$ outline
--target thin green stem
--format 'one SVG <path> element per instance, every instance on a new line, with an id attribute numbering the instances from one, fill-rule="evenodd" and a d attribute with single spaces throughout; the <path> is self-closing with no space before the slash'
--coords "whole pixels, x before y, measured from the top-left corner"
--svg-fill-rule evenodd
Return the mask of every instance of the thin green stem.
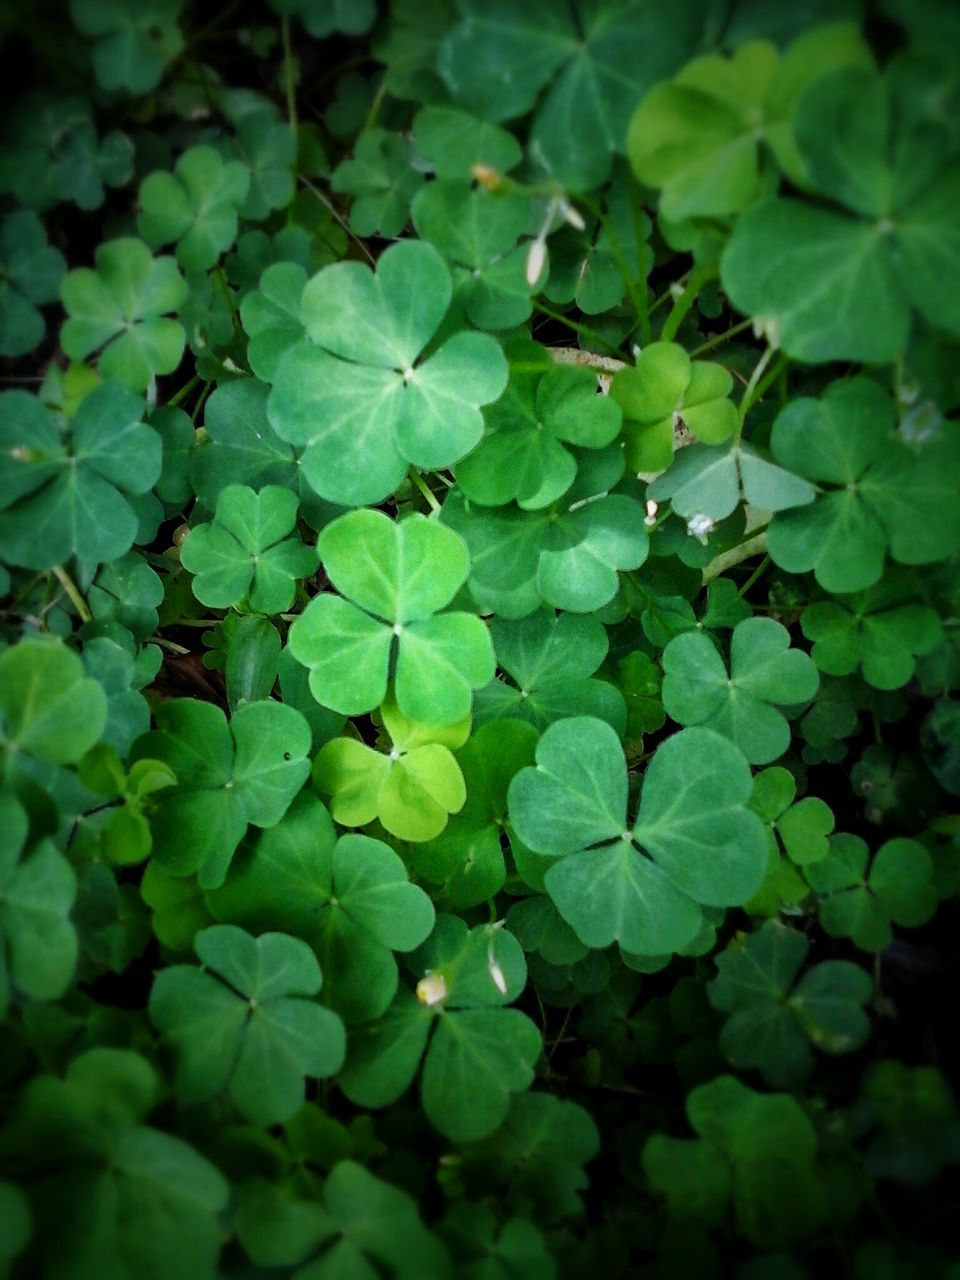
<path id="1" fill-rule="evenodd" d="M 649 342 L 650 332 L 649 310 L 645 282 L 641 291 L 638 286 L 612 223 L 603 212 L 598 204 L 587 198 L 581 196 L 581 201 L 597 219 L 608 240 L 610 252 L 622 277 L 641 329 L 641 343 L 645 346 Z"/>
<path id="2" fill-rule="evenodd" d="M 197 402 L 191 415 L 191 422 L 195 424 L 206 401 L 216 385 L 212 382 L 208 382 L 205 386 Z"/>
<path id="3" fill-rule="evenodd" d="M 765 555 L 760 563 L 747 579 L 737 592 L 738 596 L 742 598 L 767 570 L 771 563 L 771 559 L 769 554 Z"/>
<path id="4" fill-rule="evenodd" d="M 55 576 L 74 606 L 83 623 L 92 621 L 92 615 L 78 588 L 62 565 L 54 565 L 51 570 Z"/>
<path id="5" fill-rule="evenodd" d="M 434 494 L 426 484 L 415 467 L 411 466 L 409 469 L 409 477 L 412 483 L 426 500 L 431 508 L 431 513 L 435 513 L 440 511 L 441 505 Z"/>
<path id="6" fill-rule="evenodd" d="M 190 649 L 155 634 L 150 637 L 149 642 L 157 645 L 171 652 L 181 655 L 186 655 L 190 653 Z"/>
<path id="7" fill-rule="evenodd" d="M 701 290 L 716 274 L 716 268 L 695 267 L 690 274 L 686 287 L 676 300 L 664 323 L 660 337 L 660 341 L 672 341 L 684 319 L 694 304 Z"/>
<path id="8" fill-rule="evenodd" d="M 294 71 L 295 66 L 292 52 L 290 30 L 290 19 L 285 14 L 281 19 L 281 30 L 284 55 L 284 78 L 289 124 L 295 135 L 298 125 Z"/>
<path id="9" fill-rule="evenodd" d="M 354 241 L 371 264 L 375 266 L 376 262 L 365 241 L 355 235 L 348 223 L 327 196 L 312 182 L 304 174 L 298 174 L 299 180 L 322 202 L 350 239 Z"/>
<path id="10" fill-rule="evenodd" d="M 174 407 L 181 403 L 189 394 L 202 380 L 199 375 L 195 375 L 166 402 L 168 407 Z"/>
<path id="11" fill-rule="evenodd" d="M 738 426 L 735 439 L 739 442 L 746 414 L 758 397 L 758 387 L 768 364 L 774 355 L 774 348 L 768 345 L 758 361 L 745 387 L 738 410 Z"/>
<path id="12" fill-rule="evenodd" d="M 590 343 L 601 343 L 606 350 L 611 351 L 616 349 L 611 342 L 596 331 L 571 319 L 540 302 L 534 301 L 533 306 L 536 311 L 566 326 Z"/>
<path id="13" fill-rule="evenodd" d="M 373 99 L 360 133 L 366 133 L 374 127 L 378 118 L 384 100 L 386 95 L 386 89 L 385 82 L 382 80 Z"/>
<path id="14" fill-rule="evenodd" d="M 753 324 L 752 318 L 747 318 L 720 334 L 712 338 L 690 352 L 691 357 L 696 357 L 720 345 L 749 327 Z"/>

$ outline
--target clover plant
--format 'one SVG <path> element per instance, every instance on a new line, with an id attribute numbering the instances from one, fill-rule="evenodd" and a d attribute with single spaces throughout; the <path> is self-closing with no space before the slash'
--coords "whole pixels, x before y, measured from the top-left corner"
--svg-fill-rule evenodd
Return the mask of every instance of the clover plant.
<path id="1" fill-rule="evenodd" d="M 7 100 L 0 115 L 0 1276 L 14 1280 L 374 1280 L 593 1280 L 597 1276 L 955 1280 L 960 1058 L 951 1034 L 960 871 L 960 239 L 959 23 L 948 0 L 672 0 L 219 0 L 11 2 L 0 21 Z"/>

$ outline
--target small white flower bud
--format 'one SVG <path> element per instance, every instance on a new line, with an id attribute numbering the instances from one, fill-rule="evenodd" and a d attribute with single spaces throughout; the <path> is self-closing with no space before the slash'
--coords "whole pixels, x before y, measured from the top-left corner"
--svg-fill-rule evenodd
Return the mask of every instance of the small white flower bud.
<path id="1" fill-rule="evenodd" d="M 526 264 L 526 281 L 531 287 L 535 285 L 541 274 L 546 262 L 546 245 L 544 240 L 538 238 L 531 243 L 528 252 Z"/>
<path id="2" fill-rule="evenodd" d="M 418 1000 L 429 1008 L 433 1008 L 443 1003 L 449 993 L 446 981 L 442 974 L 432 972 L 425 975 L 417 984 L 416 993 Z"/>
<path id="3" fill-rule="evenodd" d="M 714 528 L 715 523 L 712 517 L 704 513 L 697 513 L 690 518 L 687 523 L 687 529 L 689 534 L 695 537 L 705 545 L 709 534 Z"/>

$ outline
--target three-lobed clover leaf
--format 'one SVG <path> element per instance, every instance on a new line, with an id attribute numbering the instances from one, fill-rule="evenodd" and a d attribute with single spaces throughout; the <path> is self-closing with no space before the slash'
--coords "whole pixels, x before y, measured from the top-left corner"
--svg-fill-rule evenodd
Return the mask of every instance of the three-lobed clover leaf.
<path id="1" fill-rule="evenodd" d="M 790 743 L 789 723 L 778 707 L 808 702 L 816 693 L 818 682 L 817 668 L 807 653 L 791 648 L 788 629 L 770 618 L 748 618 L 737 624 L 731 637 L 729 667 L 711 637 L 702 630 L 687 631 L 673 638 L 664 650 L 662 698 L 666 713 L 680 725 L 704 725 L 718 731 L 734 742 L 752 764 L 770 763 L 785 752 Z"/>
<path id="2" fill-rule="evenodd" d="M 878 689 L 888 690 L 902 687 L 912 678 L 916 667 L 916 657 L 931 652 L 943 639 L 943 630 L 939 616 L 932 607 L 917 600 L 914 582 L 906 570 L 891 570 L 872 586 L 858 593 L 838 596 L 835 600 L 811 603 L 803 612 L 801 624 L 804 635 L 813 642 L 811 655 L 820 670 L 831 676 L 846 676 L 860 668 L 867 683 Z"/>
<path id="3" fill-rule="evenodd" d="M 788 1246 L 817 1230 L 825 1216 L 825 1188 L 813 1165 L 818 1147 L 815 1128 L 798 1101 L 787 1094 L 758 1094 L 731 1076 L 720 1076 L 691 1090 L 685 1110 L 698 1139 L 678 1139 L 658 1134 L 648 1140 L 643 1150 L 642 1163 L 654 1190 L 666 1196 L 672 1217 L 698 1227 L 719 1225 L 732 1207 L 740 1234 L 761 1249 L 770 1250 Z"/>
<path id="4" fill-rule="evenodd" d="M 493 925 L 481 925 L 472 930 L 458 917 L 440 916 L 431 935 L 410 961 L 422 975 L 415 998 L 403 987 L 383 1017 L 359 1028 L 351 1035 L 347 1062 L 337 1079 L 348 1099 L 361 1106 L 377 1109 L 391 1104 L 409 1088 L 422 1062 L 420 1096 L 426 1118 L 443 1135 L 457 1142 L 475 1141 L 490 1135 L 506 1118 L 512 1094 L 529 1087 L 543 1042 L 533 1021 L 517 1010 L 503 1007 L 519 996 L 527 976 L 522 950 L 510 933 Z"/>
<path id="5" fill-rule="evenodd" d="M 411 215 L 418 236 L 435 246 L 452 265 L 455 297 L 461 302 L 470 321 L 482 329 L 506 329 L 524 322 L 532 312 L 531 296 L 537 282 L 527 281 L 527 247 L 517 243 L 527 228 L 530 211 L 529 198 L 515 193 L 493 193 L 482 187 L 472 188 L 465 182 L 439 179 L 422 188 L 413 201 Z"/>
<path id="6" fill-rule="evenodd" d="M 66 271 L 66 262 L 59 250 L 48 245 L 45 228 L 34 213 L 22 210 L 7 216 L 0 227 L 0 357 L 20 357 L 34 350 L 43 338 L 46 327 L 44 318 L 38 307 L 59 299 L 61 281 Z"/>
<path id="7" fill-rule="evenodd" d="M 213 925 L 197 934 L 193 945 L 203 966 L 175 965 L 162 969 L 155 979 L 148 1005 L 150 1018 L 178 1056 L 173 1086 L 184 1103 L 203 1101 L 225 1092 L 242 1116 L 265 1127 L 292 1118 L 304 1102 L 304 1077 L 327 1077 L 338 1071 L 345 1054 L 345 1033 L 339 1017 L 313 1000 L 321 986 L 321 969 L 312 950 L 304 941 L 275 931 L 256 937 L 233 925 Z"/>
<path id="8" fill-rule="evenodd" d="M 579 613 L 591 613 L 614 599 L 620 584 L 619 571 L 639 568 L 647 558 L 650 545 L 643 506 L 627 494 L 609 492 L 623 475 L 623 450 L 616 444 L 579 455 L 576 478 L 561 500 L 536 512 L 511 508 L 485 509 L 469 502 L 457 488 L 451 491 L 443 506 L 443 521 L 462 535 L 470 551 L 469 591 L 480 608 L 507 618 L 522 618 L 543 604 Z"/>
<path id="9" fill-rule="evenodd" d="M 156 708 L 157 730 L 143 736 L 133 745 L 133 759 L 153 758 L 172 767 L 179 784 L 161 794 L 152 821 L 153 857 L 163 869 L 181 877 L 196 872 L 202 888 L 214 888 L 222 884 L 237 847 L 249 824 L 267 829 L 279 822 L 309 774 L 310 729 L 304 717 L 292 707 L 268 700 L 241 705 L 229 722 L 217 705 L 183 698 L 166 700 Z"/>
<path id="10" fill-rule="evenodd" d="M 487 433 L 477 448 L 455 467 L 458 484 L 467 499 L 482 506 L 501 506 L 514 500 L 522 509 L 539 510 L 561 498 L 571 487 L 577 475 L 577 458 L 565 445 L 599 450 L 613 443 L 621 428 L 621 415 L 617 404 L 609 397 L 597 395 L 596 374 L 587 368 L 555 365 L 544 347 L 527 340 L 514 340 L 506 350 L 512 367 L 510 381 L 503 396 L 484 413 Z"/>
<path id="11" fill-rule="evenodd" d="M 457 332 L 425 359 L 420 358 L 448 311 L 453 289 L 450 271 L 434 247 L 420 241 L 404 241 L 390 247 L 379 259 L 375 273 L 359 262 L 342 262 L 323 269 L 305 286 L 300 310 L 309 340 L 295 344 L 278 363 L 267 413 L 280 437 L 305 447 L 301 463 L 308 481 L 324 499 L 354 506 L 380 501 L 395 490 L 411 464 L 432 470 L 450 466 L 468 454 L 484 433 L 480 406 L 498 398 L 507 383 L 507 364 L 499 344 L 489 335 L 467 331 Z"/>
<path id="12" fill-rule="evenodd" d="M 381 708 L 384 728 L 392 743 L 389 753 L 380 752 L 352 737 L 337 737 L 325 744 L 314 761 L 313 780 L 320 791 L 331 798 L 331 811 L 336 821 L 343 826 L 364 826 L 378 819 L 386 831 L 404 841 L 417 842 L 432 840 L 444 830 L 450 815 L 462 809 L 466 796 L 464 777 L 451 750 L 463 745 L 470 733 L 470 717 L 445 727 L 414 722 L 403 715 L 389 696 Z"/>
<path id="13" fill-rule="evenodd" d="M 138 230 L 153 250 L 176 241 L 176 260 L 186 271 L 204 271 L 216 265 L 222 253 L 232 246 L 237 236 L 237 211 L 246 198 L 250 180 L 249 169 L 240 161 L 224 162 L 214 147 L 195 146 L 181 154 L 172 171 L 155 170 L 140 185 Z"/>
<path id="14" fill-rule="evenodd" d="M 386 238 L 396 237 L 404 230 L 409 218 L 411 201 L 423 185 L 423 174 L 413 166 L 409 143 L 403 135 L 380 128 L 362 130 L 356 142 L 354 154 L 341 162 L 334 171 L 331 180 L 332 190 L 353 196 L 349 219 L 351 231 L 358 236 L 380 235 Z"/>
<path id="15" fill-rule="evenodd" d="M 852 67 L 815 79 L 800 97 L 795 118 L 795 136 L 810 186 L 836 207 L 783 198 L 763 201 L 741 214 L 722 259 L 722 283 L 734 307 L 762 322 L 789 357 L 808 362 L 843 360 L 881 363 L 901 356 L 907 342 L 914 307 L 934 327 L 960 333 L 960 296 L 953 284 L 957 233 L 952 213 L 960 188 L 960 170 L 951 155 L 948 131 L 909 119 L 903 129 L 891 121 L 891 94 L 877 71 Z"/>
<path id="16" fill-rule="evenodd" d="M 133 94 L 147 94 L 158 86 L 166 66 L 183 50 L 183 39 L 177 20 L 183 0 L 151 0 L 146 4 L 133 0 L 71 0 L 71 16 L 79 31 L 96 38 L 92 53 L 94 72 L 99 83 L 106 90 L 126 89 Z"/>
<path id="17" fill-rule="evenodd" d="M 96 1047 L 73 1058 L 62 1079 L 49 1073 L 35 1076 L 24 1089 L 3 1140 L 5 1159 L 13 1159 L 27 1183 L 35 1229 L 29 1256 L 37 1275 L 72 1280 L 103 1274 L 106 1265 L 114 1280 L 133 1280 L 148 1274 L 159 1280 L 206 1280 L 217 1268 L 222 1232 L 221 1216 L 229 1197 L 229 1186 L 217 1168 L 184 1141 L 144 1123 L 158 1101 L 160 1083 L 152 1065 L 131 1050 Z"/>
<path id="18" fill-rule="evenodd" d="M 797 783 L 793 773 L 780 766 L 775 766 L 764 770 L 755 777 L 749 806 L 769 826 L 772 852 L 777 848 L 774 831 L 778 836 L 791 862 L 798 867 L 805 867 L 826 857 L 829 852 L 829 837 L 835 825 L 834 813 L 825 802 L 816 796 L 808 795 L 796 800 Z"/>
<path id="19" fill-rule="evenodd" d="M 537 767 L 521 770 L 509 788 L 509 818 L 519 838 L 530 850 L 553 858 L 543 882 L 560 913 L 586 945 L 600 949 L 616 941 L 631 955 L 665 955 L 693 941 L 703 925 L 701 906 L 738 905 L 748 900 L 762 882 L 767 860 L 767 844 L 761 821 L 746 808 L 753 782 L 746 759 L 732 743 L 707 728 L 686 729 L 668 739 L 658 748 L 646 770 L 636 822 L 627 826 L 627 767 L 620 741 L 610 725 L 588 716 L 555 721 L 542 735 L 536 751 Z"/>
<path id="20" fill-rule="evenodd" d="M 327 811 L 313 795 L 301 794 L 278 825 L 242 846 L 223 886 L 207 893 L 207 903 L 218 920 L 237 924 L 250 931 L 279 930 L 307 941 L 319 958 L 325 981 L 324 1001 L 348 1022 L 362 1022 L 383 1014 L 397 992 L 398 974 L 393 952 L 411 952 L 425 940 L 434 925 L 435 911 L 425 892 L 409 882 L 406 869 L 397 854 L 383 842 L 360 835 L 337 836 Z"/>
<path id="21" fill-rule="evenodd" d="M 792 120 L 800 94 L 815 78 L 846 66 L 872 67 L 872 57 L 855 26 L 840 23 L 810 29 L 797 38 L 782 55 L 769 40 L 754 40 L 740 45 L 729 55 L 711 52 L 687 64 L 672 80 L 653 86 L 631 118 L 626 147 L 634 172 L 646 184 L 661 189 L 660 215 L 673 223 L 692 218 L 720 218 L 737 212 L 761 194 L 767 147 L 791 180 L 803 184 L 804 166 L 797 153 Z"/>
<path id="22" fill-rule="evenodd" d="M 472 735 L 459 752 L 456 761 L 466 787 L 466 801 L 440 834 L 410 851 L 416 874 L 438 888 L 438 894 L 447 906 L 458 910 L 492 900 L 506 883 L 507 873 L 502 836 L 507 835 L 507 794 L 510 781 L 520 768 L 532 763 L 537 734 L 532 725 L 513 720 L 488 721 Z"/>
<path id="23" fill-rule="evenodd" d="M 354 36 L 359 35 L 368 30 L 376 16 L 376 0 L 270 0 L 271 9 L 282 15 L 297 17 L 311 36 L 320 39 L 335 31 Z"/>
<path id="24" fill-rule="evenodd" d="M 604 626 L 594 616 L 560 613 L 541 609 L 519 620 L 493 619 L 490 628 L 499 666 L 513 679 L 513 684 L 499 678 L 476 693 L 473 718 L 478 726 L 496 718 L 513 717 L 527 721 L 541 731 L 557 719 L 573 714 L 594 716 L 607 721 L 621 737 L 626 729 L 626 707 L 620 690 L 606 680 L 592 678 L 606 657 L 609 645 Z"/>
<path id="25" fill-rule="evenodd" d="M 494 677 L 494 654 L 487 628 L 474 613 L 443 612 L 467 577 L 470 556 L 462 539 L 452 530 L 416 512 L 397 522 L 377 510 L 356 510 L 338 518 L 323 529 L 317 546 L 327 575 L 341 596 L 325 593 L 314 598 L 289 630 L 290 653 L 310 670 L 310 688 L 319 703 L 350 716 L 370 711 L 383 703 L 391 673 L 397 705 L 404 716 L 426 725 L 451 725 L 469 715 L 473 691 Z"/>
<path id="26" fill-rule="evenodd" d="M 297 1268 L 296 1275 L 321 1280 L 341 1276 L 429 1277 L 444 1280 L 450 1275 L 450 1261 L 443 1244 L 424 1227 L 414 1198 L 391 1183 L 378 1179 L 358 1163 L 342 1159 L 334 1165 L 321 1190 L 301 1199 L 295 1192 L 259 1177 L 247 1179 L 239 1189 L 236 1217 L 237 1236 L 257 1268 Z"/>
<path id="27" fill-rule="evenodd" d="M 800 396 L 787 405 L 775 420 L 771 440 L 774 457 L 788 471 L 816 482 L 821 491 L 814 503 L 776 514 L 768 531 L 768 549 L 774 563 L 794 574 L 813 570 L 819 583 L 829 592 L 854 593 L 870 586 L 882 576 L 885 552 L 904 565 L 926 564 L 948 558 L 960 548 L 960 506 L 955 499 L 960 483 L 960 457 L 946 434 L 911 448 L 894 434 L 894 402 L 874 380 L 860 376 L 831 383 L 820 400 Z"/>
<path id="28" fill-rule="evenodd" d="M 104 378 L 121 383 L 135 391 L 143 391 L 156 375 L 172 373 L 179 364 L 185 344 L 185 330 L 167 314 L 178 309 L 187 298 L 188 288 L 171 257 L 154 258 L 143 241 L 127 237 L 100 243 L 95 254 L 95 268 L 78 268 L 69 272 L 61 286 L 61 297 L 68 316 L 61 330 L 60 339 L 64 352 L 74 360 L 84 360 L 97 352 L 97 367 Z"/>
<path id="29" fill-rule="evenodd" d="M 629 116 L 647 88 L 676 70 L 695 49 L 702 34 L 703 14 L 695 0 L 684 0 L 667 11 L 655 6 L 594 5 L 560 9 L 543 0 L 518 8 L 507 0 L 459 0 L 460 20 L 449 30 L 440 47 L 437 67 L 456 103 L 491 121 L 504 121 L 528 113 L 544 88 L 531 127 L 529 147 L 532 158 L 560 185 L 574 191 L 587 191 L 602 184 L 610 174 L 613 153 L 624 153 Z"/>
<path id="30" fill-rule="evenodd" d="M 720 1050 L 736 1069 L 757 1067 L 767 1083 L 777 1088 L 796 1088 L 806 1079 L 815 1064 L 810 1045 L 830 1055 L 857 1051 L 868 1037 L 871 1025 L 863 1007 L 873 995 L 873 981 L 863 968 L 846 960 L 827 960 L 810 967 L 797 979 L 811 946 L 803 933 L 770 920 L 762 928 L 731 944 L 716 958 L 718 977 L 706 988 L 713 1007 L 728 1015 L 719 1034 Z"/>
<path id="31" fill-rule="evenodd" d="M 181 563 L 195 577 L 191 588 L 199 601 L 219 609 L 246 603 L 250 609 L 263 614 L 278 614 L 290 608 L 298 580 L 308 576 L 317 566 L 316 552 L 291 535 L 296 529 L 298 505 L 297 496 L 288 489 L 268 484 L 257 493 L 243 485 L 229 485 L 218 494 L 214 521 L 194 527 L 181 545 Z"/>
<path id="32" fill-rule="evenodd" d="M 0 849 L 0 1022 L 6 1017 L 14 990 L 31 1000 L 48 1001 L 62 997 L 74 976 L 78 954 L 77 932 L 69 916 L 76 900 L 77 883 L 73 868 L 51 839 L 45 837 L 29 848 L 29 819 L 26 811 L 12 793 L 0 792 L 0 829 L 4 834 Z"/>
<path id="33" fill-rule="evenodd" d="M 286 122 L 278 119 L 272 105 L 267 109 L 256 109 L 244 114 L 237 122 L 236 143 L 225 151 L 232 158 L 239 157 L 250 170 L 249 186 L 239 212 L 242 218 L 253 221 L 264 220 L 274 210 L 287 208 L 293 199 L 295 191 L 294 172 L 298 151 L 296 135 Z"/>
<path id="34" fill-rule="evenodd" d="M 618 371 L 611 382 L 610 395 L 623 412 L 627 467 L 634 472 L 660 471 L 669 466 L 673 457 L 676 428 L 684 426 L 705 444 L 718 444 L 730 437 L 737 428 L 737 411 L 729 397 L 733 384 L 732 376 L 722 365 L 708 361 L 693 361 L 680 344 L 656 341 L 640 351 L 634 365 Z"/>
<path id="35" fill-rule="evenodd" d="M 259 285 L 244 296 L 240 308 L 241 319 L 248 338 L 247 357 L 251 370 L 265 382 L 272 382 L 281 358 L 288 350 L 303 339 L 305 331 L 302 315 L 302 298 L 308 277 L 305 268 L 298 263 L 285 261 L 269 265 L 260 276 Z"/>
<path id="36" fill-rule="evenodd" d="M 934 865 L 930 853 L 917 841 L 896 837 L 882 845 L 871 859 L 867 843 L 856 835 L 840 834 L 831 837 L 829 855 L 804 869 L 808 883 L 821 898 L 818 913 L 822 928 L 833 937 L 849 937 L 862 951 L 881 952 L 893 938 L 892 924 L 913 928 L 926 923 L 935 913 L 937 896 L 933 881 Z"/>
<path id="37" fill-rule="evenodd" d="M 695 444 L 678 452 L 667 462 L 668 468 L 648 486 L 648 497 L 658 502 L 669 498 L 673 512 L 687 519 L 703 514 L 715 522 L 728 518 L 743 503 L 748 503 L 762 511 L 777 512 L 810 504 L 817 496 L 817 490 L 809 481 L 771 462 L 753 447 L 732 440 L 728 445 L 717 447 Z"/>
<path id="38" fill-rule="evenodd" d="M 76 557 L 91 565 L 116 560 L 127 552 L 138 535 L 139 513 L 129 500 L 147 493 L 160 475 L 163 447 L 159 435 L 142 421 L 144 401 L 123 386 L 109 381 L 85 396 L 67 433 L 62 433 L 56 419 L 38 398 L 20 390 L 0 394 L 0 445 L 10 460 L 0 484 L 0 551 L 8 562 L 32 568 L 45 568 Z"/>

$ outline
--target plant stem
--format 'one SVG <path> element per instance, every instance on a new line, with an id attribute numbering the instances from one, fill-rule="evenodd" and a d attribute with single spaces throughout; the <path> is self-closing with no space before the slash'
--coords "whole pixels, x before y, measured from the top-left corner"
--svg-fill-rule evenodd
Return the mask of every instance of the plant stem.
<path id="1" fill-rule="evenodd" d="M 168 407 L 174 407 L 181 403 L 187 396 L 201 381 L 200 375 L 195 375 L 166 402 Z"/>
<path id="2" fill-rule="evenodd" d="M 742 598 L 746 593 L 759 579 L 764 574 L 771 563 L 770 554 L 767 554 L 738 591 L 738 596 Z"/>
<path id="3" fill-rule="evenodd" d="M 753 324 L 752 318 L 747 318 L 720 334 L 712 338 L 690 352 L 691 357 L 695 357 L 725 342 L 732 337 L 738 334 Z"/>
<path id="4" fill-rule="evenodd" d="M 409 477 L 412 483 L 427 501 L 431 509 L 431 514 L 441 511 L 441 505 L 433 493 L 423 480 L 416 468 L 412 465 L 409 469 Z"/>
<path id="5" fill-rule="evenodd" d="M 766 529 L 752 535 L 739 544 L 723 552 L 703 569 L 703 581 L 705 585 L 738 564 L 758 554 L 765 554 L 767 550 L 767 540 Z"/>
<path id="6" fill-rule="evenodd" d="M 92 621 L 92 615 L 78 588 L 62 565 L 53 565 L 52 571 L 74 606 L 83 623 Z"/>
<path id="7" fill-rule="evenodd" d="M 281 19 L 281 30 L 284 55 L 284 78 L 289 124 L 295 135 L 298 125 L 294 76 L 294 65 L 291 45 L 289 16 L 284 15 Z"/>
<path id="8" fill-rule="evenodd" d="M 738 426 L 736 434 L 736 442 L 739 442 L 746 414 L 757 398 L 759 398 L 758 385 L 762 376 L 774 354 L 774 348 L 768 345 L 756 365 L 744 390 L 738 410 Z"/>
<path id="9" fill-rule="evenodd" d="M 171 641 L 157 635 L 152 635 L 149 639 L 148 643 L 152 643 L 179 655 L 189 655 L 190 649 Z"/>
<path id="10" fill-rule="evenodd" d="M 374 127 L 379 116 L 380 110 L 386 94 L 385 82 L 381 81 L 374 97 L 367 115 L 361 130 L 361 134 L 365 133 Z"/>
<path id="11" fill-rule="evenodd" d="M 588 326 L 580 324 L 540 302 L 534 301 L 533 306 L 536 311 L 568 327 L 586 340 L 595 343 L 599 342 L 608 350 L 616 350 L 616 348 L 610 341 Z"/>
<path id="12" fill-rule="evenodd" d="M 688 281 L 683 291 L 676 300 L 664 323 L 660 336 L 661 341 L 672 341 L 685 317 L 692 307 L 701 289 L 715 276 L 715 269 L 696 266 L 690 274 Z"/>
<path id="13" fill-rule="evenodd" d="M 356 236 L 351 229 L 348 223 L 325 194 L 303 174 L 298 174 L 299 180 L 322 202 L 350 239 L 354 241 L 371 264 L 376 266 L 376 260 L 363 239 Z"/>
<path id="14" fill-rule="evenodd" d="M 591 200 L 581 197 L 581 202 L 594 214 L 607 238 L 611 255 L 614 259 L 622 277 L 640 326 L 642 346 L 647 345 L 650 339 L 650 325 L 646 283 L 639 290 L 614 227 L 599 206 Z"/>

